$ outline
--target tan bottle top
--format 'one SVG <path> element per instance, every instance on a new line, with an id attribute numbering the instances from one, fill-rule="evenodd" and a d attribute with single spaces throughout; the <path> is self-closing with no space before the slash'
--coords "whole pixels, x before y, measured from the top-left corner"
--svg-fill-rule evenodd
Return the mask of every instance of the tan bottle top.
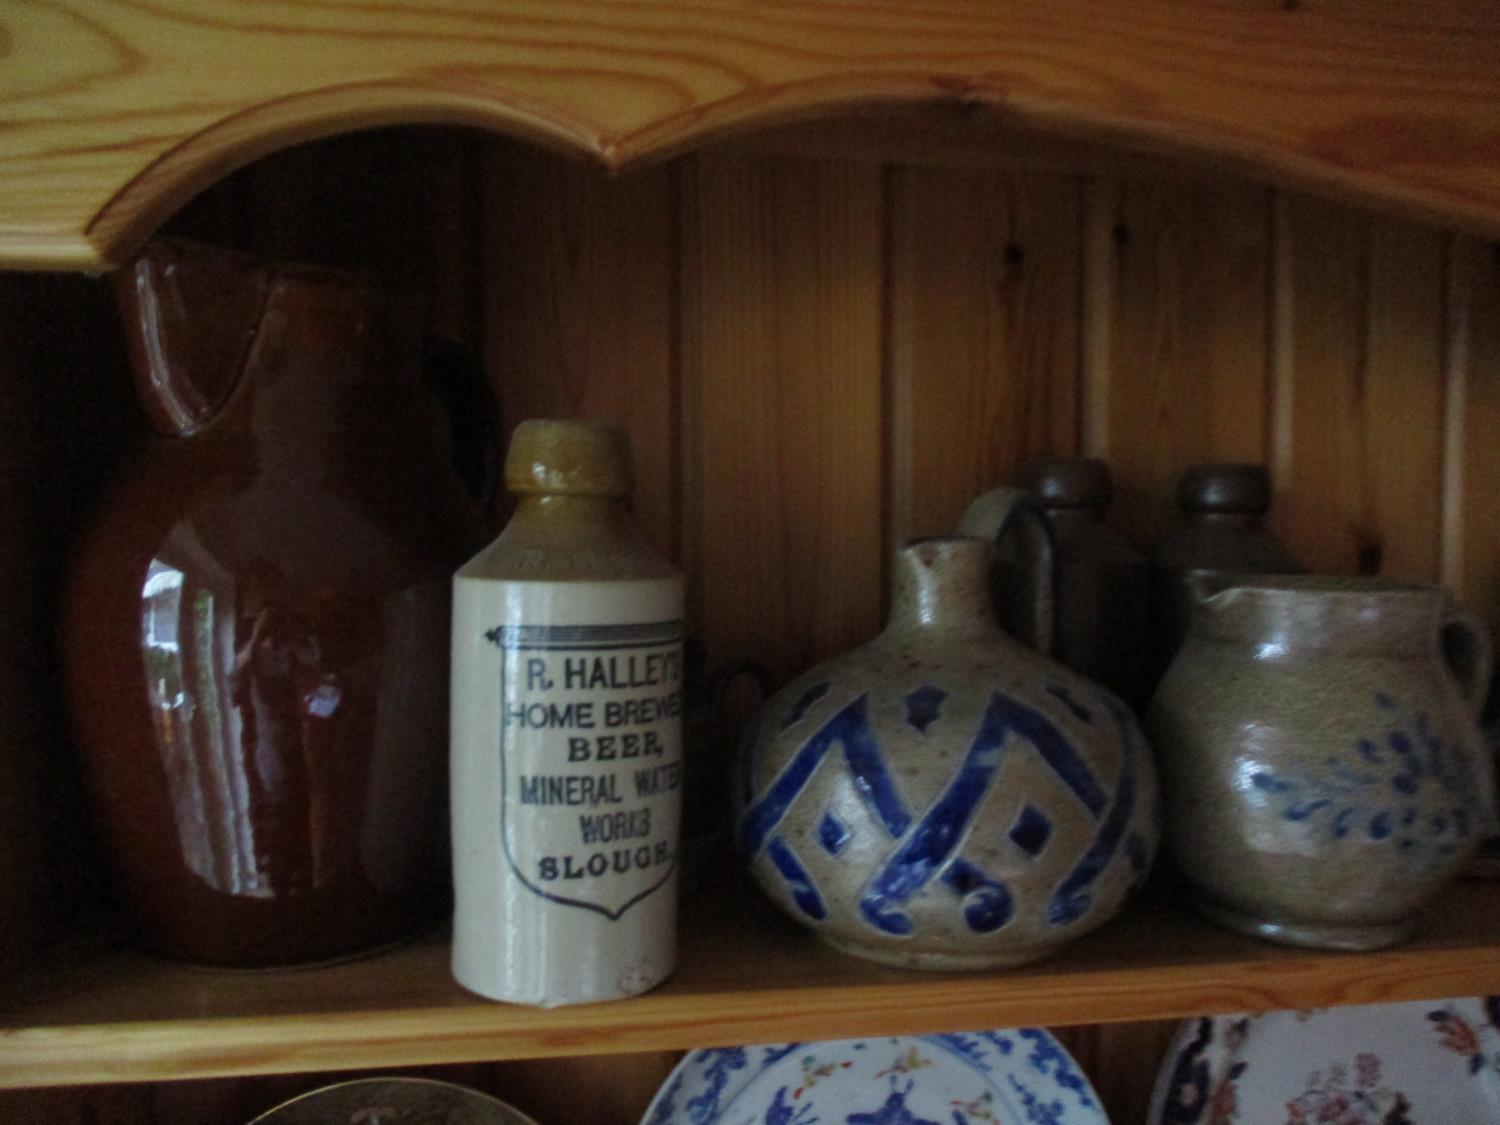
<path id="1" fill-rule="evenodd" d="M 622 428 L 612 422 L 530 420 L 521 422 L 513 434 L 504 469 L 506 490 L 518 495 L 541 494 L 627 498 L 634 488 L 629 437 Z"/>
<path id="2" fill-rule="evenodd" d="M 630 518 L 628 500 L 634 483 L 628 434 L 616 423 L 572 420 L 530 420 L 520 423 L 513 435 L 504 470 L 505 487 L 519 498 L 516 511 L 497 539 L 458 572 L 459 577 L 519 581 L 573 581 L 654 579 L 678 576 L 677 569 L 646 542 Z"/>

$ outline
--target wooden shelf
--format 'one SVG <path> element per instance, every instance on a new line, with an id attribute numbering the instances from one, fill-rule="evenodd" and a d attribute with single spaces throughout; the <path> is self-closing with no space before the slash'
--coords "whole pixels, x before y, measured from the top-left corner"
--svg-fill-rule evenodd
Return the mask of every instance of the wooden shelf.
<path id="1" fill-rule="evenodd" d="M 350 129 L 408 121 L 466 124 L 527 136 L 619 168 L 733 132 L 860 107 L 899 103 L 998 108 L 1016 122 L 1158 150 L 1199 153 L 1273 175 L 1441 214 L 1500 231 L 1500 8 L 1481 0 L 1386 0 L 1377 6 L 1345 0 L 1226 3 L 1221 0 L 978 0 L 727 4 L 719 0 L 509 0 L 396 0 L 373 7 L 332 0 L 293 0 L 248 11 L 239 0 L 169 0 L 144 6 L 99 0 L 60 0 L 47 4 L 11 4 L 0 15 L 0 37 L 10 48 L 0 69 L 0 260 L 12 266 L 90 269 L 118 260 L 184 201 L 237 166 L 286 145 Z"/>
<path id="2" fill-rule="evenodd" d="M 727 1044 L 1022 1025 L 1060 1025 L 1187 1016 L 1200 1013 L 1378 1002 L 1500 992 L 1500 883 L 1461 882 L 1427 914 L 1416 940 L 1399 949 L 1367 954 L 1334 954 L 1290 949 L 1239 938 L 1210 927 L 1160 890 L 1055 960 L 1003 973 L 946 975 L 889 970 L 837 954 L 775 915 L 748 885 L 713 895 L 715 910 L 688 910 L 682 923 L 684 946 L 677 976 L 659 991 L 624 1002 L 543 1010 L 483 1002 L 459 989 L 448 975 L 446 938 L 439 934 L 361 961 L 301 971 L 230 973 L 189 969 L 131 953 L 68 951 L 16 984 L 0 1016 L 0 1086 L 81 1084 L 673 1049 Z"/>

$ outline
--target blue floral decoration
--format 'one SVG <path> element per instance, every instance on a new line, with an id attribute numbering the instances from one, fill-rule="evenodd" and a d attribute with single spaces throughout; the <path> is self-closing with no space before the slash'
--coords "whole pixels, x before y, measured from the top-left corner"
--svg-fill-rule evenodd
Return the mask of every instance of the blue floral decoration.
<path id="1" fill-rule="evenodd" d="M 1425 711 L 1401 715 L 1399 702 L 1389 693 L 1375 692 L 1372 699 L 1381 715 L 1384 731 L 1355 739 L 1344 754 L 1330 755 L 1316 773 L 1292 775 L 1263 769 L 1251 774 L 1250 784 L 1278 809 L 1284 821 L 1314 825 L 1336 840 L 1358 834 L 1373 842 L 1390 841 L 1402 851 L 1421 848 L 1450 855 L 1475 830 L 1470 809 L 1477 787 L 1467 756 L 1453 752 L 1435 732 Z M 1452 800 L 1452 806 L 1423 815 L 1409 802 L 1421 792 L 1435 787 Z"/>
<path id="2" fill-rule="evenodd" d="M 1028 1064 L 1041 1075 L 1050 1077 L 1060 1086 L 1075 1093 L 1081 1106 L 1091 1108 L 1095 1105 L 1088 1093 L 1088 1083 L 1077 1070 L 1072 1060 L 1048 1033 L 1034 1028 L 1019 1029 L 1018 1035 L 1031 1043 L 1032 1048 L 1027 1060 Z"/>
<path id="3" fill-rule="evenodd" d="M 1037 1097 L 1012 1076 L 1008 1076 L 1010 1083 L 1019 1095 L 1027 1115 L 1027 1121 L 1035 1125 L 1064 1125 L 1063 1106 L 1060 1101 L 1044 1102 Z"/>

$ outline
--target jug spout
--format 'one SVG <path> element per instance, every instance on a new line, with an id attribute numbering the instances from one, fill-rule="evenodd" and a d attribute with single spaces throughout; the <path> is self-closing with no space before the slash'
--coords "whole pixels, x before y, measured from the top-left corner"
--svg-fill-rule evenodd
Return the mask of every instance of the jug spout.
<path id="1" fill-rule="evenodd" d="M 240 375 L 265 307 L 272 280 L 269 271 L 248 255 L 180 240 L 158 239 L 149 244 L 136 259 L 112 277 L 138 395 L 153 427 L 170 436 L 187 435 L 204 426 L 228 397 Z"/>
<path id="2" fill-rule="evenodd" d="M 1211 613 L 1222 610 L 1240 598 L 1240 584 L 1245 581 L 1245 577 L 1214 570 L 1189 570 L 1181 578 L 1193 611 Z"/>

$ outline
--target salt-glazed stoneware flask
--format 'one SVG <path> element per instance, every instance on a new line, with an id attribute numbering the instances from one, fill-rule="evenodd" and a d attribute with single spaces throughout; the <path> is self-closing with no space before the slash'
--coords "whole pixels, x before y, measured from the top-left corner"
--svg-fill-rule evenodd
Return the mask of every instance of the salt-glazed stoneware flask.
<path id="1" fill-rule="evenodd" d="M 264 259 L 195 243 L 160 240 L 114 277 L 139 398 L 160 436 L 128 467 L 103 504 L 71 568 L 62 625 L 72 716 L 117 883 L 152 948 L 189 961 L 232 967 L 283 965 L 340 957 L 391 942 L 432 920 L 446 892 L 439 852 L 447 737 L 449 575 L 483 542 L 484 524 L 430 423 L 434 402 L 424 389 L 418 304 L 362 275 Z"/>
<path id="2" fill-rule="evenodd" d="M 839 949 L 889 964 L 932 969 L 974 969 L 1018 964 L 1045 956 L 1112 917 L 1149 869 L 1158 839 L 1158 798 L 1153 763 L 1135 721 L 1117 697 L 1003 633 L 996 624 L 987 585 L 996 537 L 1015 527 L 1034 540 L 1036 621 L 1048 620 L 1051 563 L 1045 527 L 1023 491 L 1002 488 L 977 499 L 960 527 L 967 535 L 913 541 L 894 557 L 893 600 L 886 628 L 872 642 L 809 670 L 767 702 L 740 762 L 738 835 L 752 872 L 776 904 Z"/>
<path id="3" fill-rule="evenodd" d="M 641 993 L 666 979 L 675 965 L 682 770 L 681 739 L 683 696 L 683 575 L 653 550 L 630 519 L 631 465 L 627 434 L 613 423 L 534 419 L 517 426 L 505 464 L 505 486 L 519 499 L 514 515 L 498 539 L 458 571 L 454 590 L 451 785 L 455 908 L 452 970 L 460 984 L 488 998 L 547 1006 L 612 999 Z"/>
<path id="4" fill-rule="evenodd" d="M 1398 943 L 1410 933 L 1417 908 L 1455 875 L 1494 823 L 1494 770 L 1474 720 L 1492 668 L 1489 636 L 1475 617 L 1456 610 L 1442 588 L 1371 579 L 1312 576 L 1218 576 L 1195 579 L 1198 595 L 1189 634 L 1153 700 L 1149 726 L 1163 772 L 1169 851 L 1192 884 L 1198 907 L 1228 928 L 1285 943 L 1323 948 L 1372 949 Z"/>

